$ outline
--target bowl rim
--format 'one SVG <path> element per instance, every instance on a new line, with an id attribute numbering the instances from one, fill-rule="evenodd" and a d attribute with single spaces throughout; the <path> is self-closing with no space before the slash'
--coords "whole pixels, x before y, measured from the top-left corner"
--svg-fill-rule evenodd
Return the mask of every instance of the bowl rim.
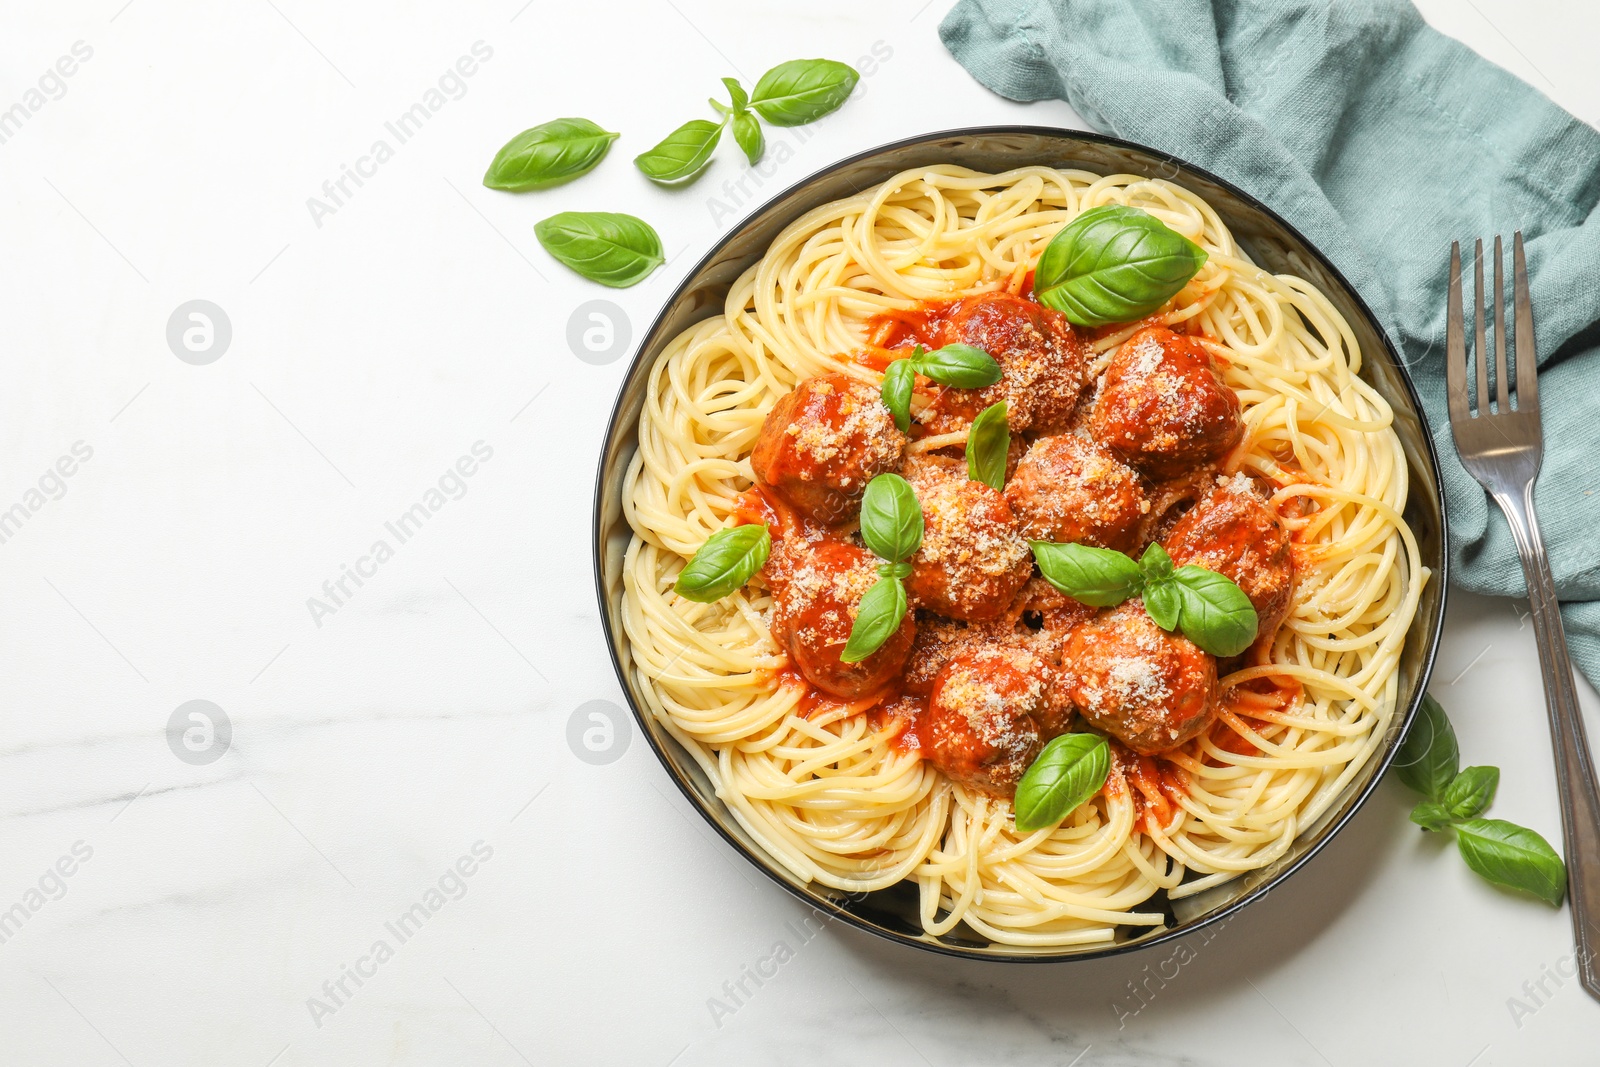
<path id="1" fill-rule="evenodd" d="M 698 814 L 739 855 L 788 893 L 816 911 L 895 944 L 947 956 L 990 963 L 1065 964 L 1118 956 L 1168 943 L 1229 919 L 1303 869 L 1365 806 L 1389 769 L 1427 691 L 1441 640 L 1449 587 L 1449 533 L 1440 460 L 1427 414 L 1408 365 L 1392 343 L 1387 329 L 1345 274 L 1301 231 L 1270 206 L 1232 182 L 1171 153 L 1141 143 L 1086 130 L 1025 124 L 999 124 L 958 127 L 901 138 L 850 154 L 809 173 L 755 205 L 743 219 L 714 242 L 665 299 L 628 361 L 607 421 L 597 464 L 592 521 L 593 578 L 608 655 L 620 688 L 639 729 L 659 763 Z M 676 303 L 726 246 L 739 239 L 762 212 L 831 173 L 886 153 L 948 139 L 1020 135 L 1086 142 L 1127 150 L 1171 163 L 1220 187 L 1294 236 L 1317 263 L 1349 293 L 1356 311 L 1372 326 L 1390 366 L 1397 370 L 1407 399 L 1421 427 L 1422 451 L 1433 479 L 1433 498 L 1438 510 L 1441 551 L 1438 570 L 1429 578 L 1439 584 L 1439 610 L 1430 632 L 1425 633 L 1416 688 L 1396 733 L 1371 776 L 1343 813 L 1326 827 L 1306 851 L 1242 896 L 1202 917 L 1138 939 L 1087 950 L 1006 954 L 928 940 L 879 926 L 841 906 L 836 900 L 782 878 L 771 858 L 766 861 L 729 832 L 702 804 L 696 791 L 658 741 L 647 713 L 633 697 L 613 633 L 613 613 L 607 597 L 603 561 L 605 532 L 602 527 L 608 453 L 616 436 L 628 387 L 649 342 L 663 326 Z"/>

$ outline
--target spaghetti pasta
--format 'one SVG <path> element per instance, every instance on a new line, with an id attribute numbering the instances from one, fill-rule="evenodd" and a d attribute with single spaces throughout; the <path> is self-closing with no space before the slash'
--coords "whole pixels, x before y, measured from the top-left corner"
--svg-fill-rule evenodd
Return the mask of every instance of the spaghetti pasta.
<path id="1" fill-rule="evenodd" d="M 654 365 L 622 496 L 633 538 L 624 561 L 622 619 L 648 709 L 699 763 L 738 820 L 775 861 L 800 878 L 855 893 L 913 880 L 920 888 L 922 928 L 933 937 L 964 926 L 998 944 L 1044 947 L 1108 942 L 1119 928 L 1160 926 L 1161 912 L 1141 908 L 1156 892 L 1185 896 L 1273 862 L 1377 752 L 1396 708 L 1400 652 L 1428 574 L 1404 517 L 1408 471 L 1387 403 L 1358 376 L 1361 356 L 1351 331 L 1327 298 L 1304 280 L 1257 269 L 1204 200 L 1173 182 L 1034 166 L 987 175 L 950 165 L 910 170 L 858 195 L 816 208 L 789 226 L 731 288 L 724 310 L 672 339 Z M 1182 325 L 1204 343 L 1242 403 L 1245 439 L 1228 457 L 1227 472 L 1248 471 L 1275 488 L 1270 501 L 1293 537 L 1298 582 L 1286 623 L 1221 684 L 1224 696 L 1216 726 L 1152 765 L 1115 764 L 1103 791 L 1053 828 L 1020 834 L 1013 826 L 1009 801 L 966 789 L 894 742 L 896 729 L 865 700 L 808 706 L 767 626 L 772 598 L 758 582 L 712 605 L 676 597 L 672 582 L 696 548 L 731 519 L 753 479 L 749 458 L 767 411 L 803 378 L 838 372 L 878 385 L 867 329 L 873 317 L 996 288 L 1019 292 L 1047 242 L 1086 208 L 1115 203 L 1141 207 L 1206 250 L 1208 262 L 1159 317 L 1094 335 L 1092 379 L 1140 325 Z M 957 433 L 915 442 L 913 451 L 961 443 Z"/>

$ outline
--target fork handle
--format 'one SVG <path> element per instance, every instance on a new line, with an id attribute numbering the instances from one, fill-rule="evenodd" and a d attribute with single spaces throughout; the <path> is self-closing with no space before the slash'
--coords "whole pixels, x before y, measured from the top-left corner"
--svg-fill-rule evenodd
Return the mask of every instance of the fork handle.
<path id="1" fill-rule="evenodd" d="M 1600 792 L 1578 700 L 1557 596 L 1533 503 L 1533 485 L 1531 479 L 1520 496 L 1498 493 L 1493 496 L 1507 518 L 1524 570 L 1550 723 L 1562 818 L 1564 851 L 1580 981 L 1591 996 L 1600 1001 L 1600 867 Z"/>

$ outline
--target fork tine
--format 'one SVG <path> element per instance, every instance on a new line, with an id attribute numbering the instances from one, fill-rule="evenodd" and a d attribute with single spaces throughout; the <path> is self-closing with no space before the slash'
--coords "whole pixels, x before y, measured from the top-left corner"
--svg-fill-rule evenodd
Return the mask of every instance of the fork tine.
<path id="1" fill-rule="evenodd" d="M 1502 244 L 1500 236 L 1496 235 L 1494 242 L 1494 348 L 1496 375 L 1497 413 L 1504 414 L 1510 411 L 1508 393 L 1509 387 L 1507 337 L 1504 314 L 1502 260 Z"/>
<path id="2" fill-rule="evenodd" d="M 1517 392 L 1517 410 L 1538 412 L 1537 361 L 1533 321 L 1521 230 L 1514 233 L 1514 292 Z"/>
<path id="3" fill-rule="evenodd" d="M 1459 243 L 1453 241 L 1451 246 L 1448 285 L 1447 328 L 1447 349 L 1446 360 L 1448 405 L 1450 417 L 1454 424 L 1470 418 L 1466 373 L 1466 357 L 1463 314 L 1462 285 L 1462 272 Z M 1522 303 L 1517 303 L 1520 329 Z M 1519 380 L 1519 395 L 1524 389 Z"/>
<path id="4" fill-rule="evenodd" d="M 1473 316 L 1474 332 L 1474 357 L 1476 372 L 1476 406 L 1478 415 L 1488 415 L 1490 401 L 1487 368 L 1487 352 L 1485 324 L 1487 303 L 1483 265 L 1483 243 L 1479 238 L 1475 243 L 1475 296 Z"/>

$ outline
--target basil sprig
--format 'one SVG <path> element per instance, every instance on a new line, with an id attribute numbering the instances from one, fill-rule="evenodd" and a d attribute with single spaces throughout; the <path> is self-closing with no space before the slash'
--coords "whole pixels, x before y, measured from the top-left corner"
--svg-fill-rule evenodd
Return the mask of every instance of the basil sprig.
<path id="1" fill-rule="evenodd" d="M 1040 301 L 1065 315 L 1074 324 L 1091 327 L 1132 321 L 1153 313 L 1181 290 L 1207 260 L 1206 251 L 1139 208 L 1110 204 L 1087 210 L 1057 233 L 1040 257 L 1035 272 L 1035 293 Z"/>
<path id="2" fill-rule="evenodd" d="M 1248 648 L 1255 638 L 1259 619 L 1247 595 L 1225 575 L 1193 564 L 1175 568 L 1169 555 L 1158 545 L 1152 544 L 1137 563 L 1121 552 L 1084 545 L 1032 541 L 1032 550 L 1043 576 L 1061 592 L 1093 607 L 1110 607 L 1142 594 L 1146 611 L 1157 625 L 1168 632 L 1178 631 L 1203 650 L 1219 657 L 1235 656 Z"/>
<path id="3" fill-rule="evenodd" d="M 821 59 L 787 61 L 766 72 L 758 81 L 751 96 L 751 106 L 768 122 L 775 126 L 786 127 L 808 124 L 838 109 L 848 98 L 859 80 L 858 72 L 843 62 Z"/>
<path id="4" fill-rule="evenodd" d="M 997 361 L 985 351 L 970 345 L 956 343 L 931 351 L 919 344 L 914 347 L 910 356 L 892 361 L 886 369 L 881 395 L 902 433 L 910 429 L 909 406 L 915 375 L 920 374 L 940 384 L 967 389 L 985 388 L 998 382 L 1002 376 L 1002 371 Z"/>
<path id="5" fill-rule="evenodd" d="M 1108 775 L 1110 766 L 1110 750 L 1105 738 L 1092 733 L 1070 733 L 1057 736 L 1047 743 L 1018 782 L 1013 805 L 1015 829 L 1020 832 L 1030 832 L 1055 825 L 1102 788 Z"/>
<path id="6" fill-rule="evenodd" d="M 1470 869 L 1492 883 L 1531 894 L 1557 907 L 1564 896 L 1566 875 L 1563 861 L 1547 841 L 1534 831 L 1503 820 L 1477 817 L 1491 804 L 1499 781 L 1499 768 L 1478 765 L 1458 771 L 1459 749 L 1455 734 L 1442 707 L 1426 693 L 1416 718 L 1395 757 L 1394 766 L 1402 782 L 1425 796 L 1409 817 L 1426 831 L 1455 830 L 1458 850 Z"/>
<path id="7" fill-rule="evenodd" d="M 631 215 L 605 212 L 563 212 L 536 223 L 535 234 L 541 245 L 556 259 L 583 277 L 611 287 L 626 287 L 637 283 L 665 261 L 660 237 L 649 224 Z"/>
<path id="8" fill-rule="evenodd" d="M 695 180 L 710 162 L 724 129 L 731 126 L 734 140 L 753 167 L 764 153 L 765 141 L 760 119 L 777 126 L 796 126 L 811 122 L 841 107 L 860 77 L 849 65 L 829 60 L 796 60 L 778 65 L 760 78 L 753 92 L 748 93 L 735 77 L 721 79 L 730 96 L 727 105 L 713 98 L 708 102 L 721 118 L 719 122 L 697 119 L 686 122 L 655 147 L 635 158 L 636 167 L 655 183 L 667 185 L 686 184 Z"/>
<path id="9" fill-rule="evenodd" d="M 903 582 L 911 573 L 909 559 L 920 547 L 924 531 L 924 517 L 914 491 L 905 479 L 895 474 L 881 474 L 872 479 L 864 494 L 860 516 L 861 537 L 873 553 L 885 561 L 878 568 L 879 578 L 861 600 L 840 660 L 845 663 L 858 663 L 876 651 L 899 629 L 908 609 L 908 600 Z"/>
<path id="10" fill-rule="evenodd" d="M 560 118 L 536 126 L 520 133 L 501 148 L 492 161 L 483 179 L 485 187 L 513 191 L 523 191 L 547 188 L 575 178 L 589 171 L 601 161 L 619 134 L 607 131 L 586 118 Z"/>
<path id="11" fill-rule="evenodd" d="M 706 167 L 717 145 L 726 121 L 726 117 L 721 124 L 702 119 L 689 120 L 652 148 L 634 158 L 635 165 L 650 180 L 659 184 L 672 185 L 693 179 Z"/>
<path id="12" fill-rule="evenodd" d="M 970 428 L 966 448 L 969 479 L 981 482 L 998 491 L 1003 491 L 1010 443 L 1010 433 L 1007 419 L 1008 405 L 1006 401 L 1000 401 L 984 409 L 975 419 Z"/>
<path id="13" fill-rule="evenodd" d="M 698 550 L 676 579 L 674 589 L 679 596 L 695 602 L 712 603 L 742 588 L 766 563 L 771 551 L 771 537 L 767 526 L 759 524 L 747 524 L 721 530 L 711 536 Z"/>

